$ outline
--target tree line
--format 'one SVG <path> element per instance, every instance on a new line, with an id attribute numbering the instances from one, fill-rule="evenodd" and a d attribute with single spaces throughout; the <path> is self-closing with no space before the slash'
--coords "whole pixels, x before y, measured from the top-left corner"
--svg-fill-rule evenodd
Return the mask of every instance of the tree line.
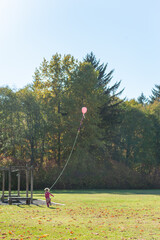
<path id="1" fill-rule="evenodd" d="M 34 166 L 34 185 L 37 189 L 47 186 L 51 186 L 59 175 L 65 164 L 71 151 L 82 116 L 81 109 L 84 105 L 89 109 L 81 127 L 77 143 L 76 144 L 70 161 L 62 176 L 55 187 L 72 189 L 79 188 L 156 188 L 160 187 L 159 175 L 160 167 L 160 85 L 155 85 L 152 90 L 152 94 L 148 100 L 143 93 L 137 100 L 133 99 L 129 101 L 125 99 L 121 99 L 121 94 L 124 90 L 120 88 L 121 81 L 111 84 L 111 81 L 115 70 L 107 71 L 107 64 L 102 63 L 97 59 L 93 53 L 87 54 L 81 62 L 77 60 L 71 55 L 66 55 L 62 56 L 57 53 L 48 62 L 45 58 L 40 65 L 35 71 L 32 84 L 15 91 L 7 87 L 0 87 L 0 166 L 11 165 L 21 165 L 30 164 Z"/>

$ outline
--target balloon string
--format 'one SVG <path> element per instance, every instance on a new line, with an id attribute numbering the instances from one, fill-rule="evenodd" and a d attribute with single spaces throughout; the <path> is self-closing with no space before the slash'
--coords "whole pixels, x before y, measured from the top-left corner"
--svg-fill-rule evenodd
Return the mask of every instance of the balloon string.
<path id="1" fill-rule="evenodd" d="M 81 127 L 84 117 L 85 119 L 84 113 L 80 122 L 80 125 L 78 130 L 79 132 Z"/>
<path id="2" fill-rule="evenodd" d="M 83 114 L 81 121 L 80 120 L 80 125 L 77 132 L 73 145 L 69 156 L 66 162 L 66 163 L 63 168 L 61 172 L 56 180 L 50 188 L 50 190 L 53 188 L 58 181 L 62 175 L 64 171 L 68 164 L 72 154 L 77 140 L 80 130 L 84 117 L 84 116 Z"/>

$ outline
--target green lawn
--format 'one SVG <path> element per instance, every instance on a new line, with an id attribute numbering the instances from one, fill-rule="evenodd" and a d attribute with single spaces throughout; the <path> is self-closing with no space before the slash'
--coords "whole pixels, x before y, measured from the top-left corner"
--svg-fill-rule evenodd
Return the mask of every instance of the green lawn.
<path id="1" fill-rule="evenodd" d="M 31 206 L 22 205 L 18 206 L 10 205 L 4 206 L 0 205 L 0 239 L 52 239 L 66 239 L 82 239 L 86 240 L 97 239 L 160 239 L 160 190 L 149 190 L 123 191 L 117 190 L 113 191 L 101 190 L 92 190 L 90 191 L 60 191 L 52 192 L 55 196 L 52 200 L 58 203 L 64 203 L 64 206 L 55 205 L 48 208 L 45 205 L 41 206 L 29 205 Z M 36 191 L 34 195 L 34 198 L 44 199 L 44 193 Z"/>

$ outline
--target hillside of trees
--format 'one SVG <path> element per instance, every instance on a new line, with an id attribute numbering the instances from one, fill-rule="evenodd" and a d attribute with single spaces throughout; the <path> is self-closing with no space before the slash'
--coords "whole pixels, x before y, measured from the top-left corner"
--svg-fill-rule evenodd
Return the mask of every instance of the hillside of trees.
<path id="1" fill-rule="evenodd" d="M 129 101 L 121 98 L 122 89 L 119 81 L 112 85 L 112 79 L 115 71 L 107 72 L 107 65 L 97 60 L 93 53 L 90 53 L 80 62 L 70 55 L 61 56 L 60 54 L 55 54 L 48 62 L 45 58 L 36 70 L 33 77 L 33 83 L 19 90 L 13 90 L 8 87 L 0 87 L 0 166 L 17 165 L 24 165 L 29 164 L 34 166 L 34 189 L 41 189 L 46 186 L 50 187 L 58 177 L 67 160 L 72 148 L 82 116 L 81 107 L 86 106 L 88 110 L 83 122 L 72 156 L 63 174 L 54 188 L 60 189 L 115 188 L 160 188 L 160 85 L 153 86 L 152 93 L 148 100 L 143 93 L 137 100 L 133 99 Z M 0 183 L 3 180 L 0 174 Z"/>

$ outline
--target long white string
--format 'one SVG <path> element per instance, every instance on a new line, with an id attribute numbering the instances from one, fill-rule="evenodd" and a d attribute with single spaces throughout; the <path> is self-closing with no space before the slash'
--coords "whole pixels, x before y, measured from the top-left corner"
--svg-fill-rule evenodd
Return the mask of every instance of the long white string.
<path id="1" fill-rule="evenodd" d="M 52 189 L 59 179 L 63 173 L 68 164 L 69 161 L 71 157 L 73 151 L 78 137 L 80 131 L 80 127 L 77 132 L 77 135 L 76 136 L 73 144 L 72 149 L 68 158 L 65 165 L 64 166 L 61 172 L 58 177 L 54 183 L 50 188 L 50 191 Z"/>

